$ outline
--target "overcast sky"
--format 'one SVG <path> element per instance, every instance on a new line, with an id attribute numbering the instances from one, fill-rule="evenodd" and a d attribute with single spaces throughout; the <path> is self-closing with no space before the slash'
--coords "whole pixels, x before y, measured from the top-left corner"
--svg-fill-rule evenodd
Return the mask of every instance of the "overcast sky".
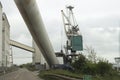
<path id="1" fill-rule="evenodd" d="M 107 59 L 111 62 L 114 62 L 114 58 L 118 56 L 119 56 L 119 43 L 120 23 L 120 0 L 36 0 L 45 25 L 50 39 L 54 48 L 55 51 L 60 51 L 61 47 L 61 44 L 64 44 L 64 42 L 61 43 L 61 35 L 61 31 L 64 32 L 63 30 L 63 26 L 61 14 L 61 9 L 65 10 L 65 6 L 68 5 L 72 5 L 76 8 L 74 8 L 74 13 L 81 32 L 83 36 L 84 47 L 84 49 L 86 45 L 88 46 L 92 46 L 95 50 L 96 51 L 98 56 L 101 56 Z M 27 45 L 31 46 L 32 42 L 32 39 L 30 34 L 19 12 L 14 2 L 14 0 L 0 0 L 3 6 L 3 10 L 6 14 L 8 18 L 10 26 L 11 26 L 11 39 L 18 41 Z M 19 64 L 20 64 L 33 61 L 32 60 L 32 54 L 29 52 L 16 48 L 13 47 L 14 57 L 14 63 Z M 62 39 L 64 39 L 65 35 L 62 35 L 63 36 Z M 62 40 L 62 41 L 66 41 L 64 40 Z"/>

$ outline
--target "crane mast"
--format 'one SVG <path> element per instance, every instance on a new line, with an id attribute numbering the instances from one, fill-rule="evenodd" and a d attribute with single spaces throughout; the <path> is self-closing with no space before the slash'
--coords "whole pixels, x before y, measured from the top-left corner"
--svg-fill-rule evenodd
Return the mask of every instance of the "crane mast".
<path id="1" fill-rule="evenodd" d="M 67 9 L 67 11 L 68 15 L 67 15 L 62 11 L 64 10 L 61 10 L 63 19 L 64 26 L 66 35 L 68 39 L 72 36 L 75 35 L 80 35 L 78 25 L 76 21 L 75 17 L 72 10 L 74 7 L 70 6 L 66 7 Z"/>

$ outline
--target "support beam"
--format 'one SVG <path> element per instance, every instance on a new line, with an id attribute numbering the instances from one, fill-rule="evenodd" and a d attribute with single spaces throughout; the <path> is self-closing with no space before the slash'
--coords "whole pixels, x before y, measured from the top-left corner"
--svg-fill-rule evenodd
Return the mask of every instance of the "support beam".
<path id="1" fill-rule="evenodd" d="M 30 52 L 34 53 L 34 48 L 28 46 L 21 43 L 17 42 L 13 40 L 9 40 L 11 41 L 9 42 L 11 46 L 14 46 L 25 50 Z"/>
<path id="2" fill-rule="evenodd" d="M 50 41 L 46 30 L 44 24 L 42 20 L 42 18 L 39 11 L 36 1 L 37 0 L 14 0 L 24 20 L 32 36 L 38 47 L 42 53 L 50 67 L 53 67 L 51 66 L 55 64 L 59 64 L 59 63 L 55 55 L 55 53 L 53 49 L 52 45 Z"/>

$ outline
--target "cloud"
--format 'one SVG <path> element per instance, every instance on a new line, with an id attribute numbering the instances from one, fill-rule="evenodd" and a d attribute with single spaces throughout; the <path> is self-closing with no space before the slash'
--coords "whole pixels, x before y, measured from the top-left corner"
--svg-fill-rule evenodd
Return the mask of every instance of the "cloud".
<path id="1" fill-rule="evenodd" d="M 88 21 L 82 22 L 80 27 L 83 34 L 84 42 L 85 45 L 88 45 L 94 47 L 97 52 L 97 55 L 104 57 L 108 59 L 110 60 L 108 61 L 114 62 L 114 57 L 118 56 L 119 54 L 119 38 L 120 28 L 119 23 L 120 19 L 118 16 L 117 18 L 113 16 L 111 17 L 113 18 L 109 17 L 104 19 L 105 18 L 101 19 L 103 18 L 99 19 L 92 19 Z"/>

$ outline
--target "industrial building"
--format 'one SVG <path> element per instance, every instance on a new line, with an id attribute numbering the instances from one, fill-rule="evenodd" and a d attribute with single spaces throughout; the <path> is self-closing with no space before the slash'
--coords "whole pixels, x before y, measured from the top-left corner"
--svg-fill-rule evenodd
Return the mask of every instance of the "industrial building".
<path id="1" fill-rule="evenodd" d="M 115 63 L 113 65 L 113 69 L 114 69 L 120 72 L 120 57 L 116 57 L 115 59 Z"/>
<path id="2" fill-rule="evenodd" d="M 4 66 L 5 67 L 10 67 L 11 65 L 11 64 L 10 60 L 11 62 L 10 57 L 10 47 L 9 43 L 10 35 L 10 26 L 7 18 L 5 13 L 3 13 L 2 9 L 2 5 L 0 2 L 0 67 Z"/>
<path id="3" fill-rule="evenodd" d="M 0 66 L 2 66 L 2 6 L 0 2 Z"/>
<path id="4" fill-rule="evenodd" d="M 33 43 L 33 48 L 35 49 L 32 55 L 32 60 L 33 60 L 32 64 L 35 65 L 36 69 L 49 69 L 49 65 L 48 64 L 44 58 L 41 51 L 40 50 L 34 40 Z"/>

